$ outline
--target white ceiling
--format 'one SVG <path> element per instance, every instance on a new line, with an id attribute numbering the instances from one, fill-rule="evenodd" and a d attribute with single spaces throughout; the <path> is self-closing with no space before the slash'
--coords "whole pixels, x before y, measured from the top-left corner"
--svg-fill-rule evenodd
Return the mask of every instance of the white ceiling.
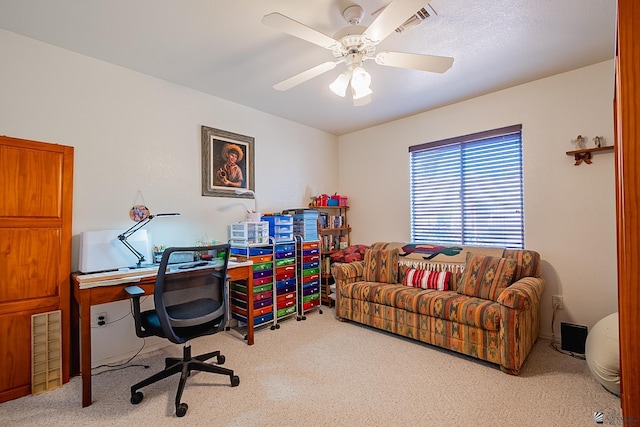
<path id="1" fill-rule="evenodd" d="M 262 15 L 279 12 L 330 36 L 347 25 L 340 11 L 353 0 L 0 0 L 0 28 L 147 74 L 335 134 L 340 135 L 519 84 L 611 59 L 614 55 L 616 2 L 612 0 L 433 0 L 429 3 L 438 13 L 420 26 L 399 34 L 393 33 L 379 45 L 377 51 L 386 50 L 455 57 L 453 68 L 442 74 L 379 66 L 371 60 L 363 64 L 372 77 L 372 103 L 354 108 L 351 99 L 335 96 L 327 87 L 343 69 L 341 64 L 333 70 L 284 92 L 273 90 L 273 85 L 302 71 L 334 58 L 330 51 L 261 24 Z M 367 26 L 374 20 L 371 14 L 390 0 L 356 0 L 366 11 L 361 25 Z"/>

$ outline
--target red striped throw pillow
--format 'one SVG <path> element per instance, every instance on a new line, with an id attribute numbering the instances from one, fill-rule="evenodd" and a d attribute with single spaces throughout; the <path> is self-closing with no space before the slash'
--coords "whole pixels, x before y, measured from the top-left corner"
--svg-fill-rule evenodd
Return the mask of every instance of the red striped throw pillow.
<path id="1" fill-rule="evenodd" d="M 451 272 L 439 272 L 409 268 L 406 272 L 404 281 L 404 285 L 425 289 L 434 289 L 446 291 L 449 290 L 449 285 L 451 278 Z"/>

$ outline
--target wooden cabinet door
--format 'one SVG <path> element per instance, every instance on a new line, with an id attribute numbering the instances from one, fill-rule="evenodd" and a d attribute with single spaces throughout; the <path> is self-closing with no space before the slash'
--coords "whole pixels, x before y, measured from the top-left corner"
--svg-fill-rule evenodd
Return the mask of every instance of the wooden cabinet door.
<path id="1" fill-rule="evenodd" d="M 0 338 L 0 402 L 31 394 L 31 315 L 60 309 L 62 313 L 62 368 L 63 382 L 69 382 L 70 314 L 71 218 L 72 212 L 73 148 L 54 144 L 35 142 L 0 136 Z"/>

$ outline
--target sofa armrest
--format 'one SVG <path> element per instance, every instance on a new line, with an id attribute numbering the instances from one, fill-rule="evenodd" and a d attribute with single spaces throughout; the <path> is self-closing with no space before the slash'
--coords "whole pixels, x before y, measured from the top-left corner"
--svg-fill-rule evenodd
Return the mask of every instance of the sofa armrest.
<path id="1" fill-rule="evenodd" d="M 522 310 L 529 310 L 532 306 L 537 308 L 543 289 L 544 291 L 544 280 L 539 277 L 524 277 L 506 288 L 499 296 L 497 300 L 498 303 L 508 308 Z"/>
<path id="2" fill-rule="evenodd" d="M 501 307 L 500 322 L 500 336 L 501 370 L 512 375 L 518 375 L 526 357 L 531 350 L 539 335 L 540 328 L 539 309 L 540 297 L 544 288 L 544 279 L 537 277 L 524 277 L 506 288 L 499 296 L 497 300 Z"/>
<path id="3" fill-rule="evenodd" d="M 336 263 L 332 264 L 331 269 L 331 273 L 336 282 L 336 285 L 345 283 L 343 284 L 351 283 L 362 280 L 363 273 L 364 269 L 364 261 L 356 261 L 349 263 Z"/>

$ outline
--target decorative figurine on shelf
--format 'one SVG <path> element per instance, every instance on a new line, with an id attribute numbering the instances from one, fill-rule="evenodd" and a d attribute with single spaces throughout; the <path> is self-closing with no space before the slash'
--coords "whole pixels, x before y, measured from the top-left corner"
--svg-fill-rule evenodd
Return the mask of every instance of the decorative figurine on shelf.
<path id="1" fill-rule="evenodd" d="M 594 143 L 596 148 L 600 148 L 602 144 L 602 141 L 603 137 L 599 136 L 595 136 L 593 139 Z"/>
<path id="2" fill-rule="evenodd" d="M 581 135 L 579 135 L 571 142 L 575 143 L 576 147 L 577 150 L 584 149 L 583 143 L 585 142 L 585 138 Z"/>

